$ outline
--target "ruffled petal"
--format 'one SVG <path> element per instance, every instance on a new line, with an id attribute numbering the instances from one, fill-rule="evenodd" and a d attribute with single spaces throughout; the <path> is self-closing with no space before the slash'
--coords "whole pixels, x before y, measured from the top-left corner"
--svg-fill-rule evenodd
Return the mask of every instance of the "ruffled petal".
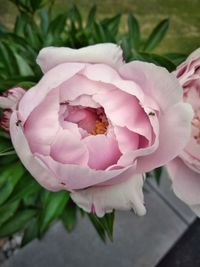
<path id="1" fill-rule="evenodd" d="M 108 91 L 101 94 L 101 92 L 93 97 L 95 101 L 101 104 L 105 111 L 106 115 L 111 121 L 114 125 L 122 127 L 126 127 L 130 130 L 134 132 L 144 136 L 149 140 L 151 140 L 152 131 L 150 122 L 144 110 L 140 105 L 136 97 L 128 94 L 116 89 L 117 90 Z"/>
<path id="2" fill-rule="evenodd" d="M 56 88 L 66 81 L 72 77 L 84 68 L 85 66 L 84 64 L 74 63 L 66 63 L 58 66 L 54 68 L 44 75 L 37 85 L 28 90 L 24 96 L 20 101 L 18 110 L 21 116 L 21 121 L 25 121 L 29 115 L 33 110 L 36 107 L 43 101 L 46 96 L 52 89 Z"/>
<path id="3" fill-rule="evenodd" d="M 160 116 L 159 121 L 160 130 L 159 137 L 159 145 L 157 149 L 154 153 L 138 159 L 138 164 L 137 168 L 138 172 L 146 172 L 152 170 L 152 169 L 160 166 L 173 159 L 183 150 L 187 143 L 190 137 L 191 129 L 191 122 L 193 117 L 193 113 L 192 109 L 190 105 L 185 103 L 178 103 L 172 107 L 167 110 L 164 114 Z"/>
<path id="4" fill-rule="evenodd" d="M 102 217 L 107 213 L 109 213 L 115 210 L 129 210 L 133 209 L 137 215 L 145 215 L 146 211 L 144 204 L 144 198 L 142 190 L 143 184 L 143 178 L 142 174 L 138 174 L 121 183 L 112 186 L 98 187 L 94 187 L 79 191 L 75 191 L 70 194 L 73 201 L 87 212 L 94 212 L 97 216 Z"/>
<path id="5" fill-rule="evenodd" d="M 107 64 L 111 66 L 117 70 L 123 64 L 122 51 L 120 47 L 114 44 L 110 43 L 105 43 L 103 44 L 98 44 L 78 49 L 74 49 L 65 47 L 51 47 L 43 48 L 40 52 L 38 56 L 36 61 L 40 66 L 43 72 L 45 73 L 52 68 L 62 63 L 71 62 L 95 63 L 102 63 Z"/>
<path id="6" fill-rule="evenodd" d="M 119 71 L 123 78 L 129 79 L 134 81 L 143 89 L 145 93 L 151 97 L 158 103 L 161 110 L 163 111 L 171 106 L 175 105 L 177 103 L 182 100 L 183 91 L 178 82 L 174 74 L 170 74 L 165 68 L 157 66 L 151 63 L 147 63 L 138 61 L 133 61 L 122 66 Z"/>

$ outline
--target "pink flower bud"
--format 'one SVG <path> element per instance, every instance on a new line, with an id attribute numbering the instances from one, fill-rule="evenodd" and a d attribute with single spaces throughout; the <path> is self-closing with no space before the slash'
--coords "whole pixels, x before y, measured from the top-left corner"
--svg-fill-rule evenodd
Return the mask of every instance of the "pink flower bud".
<path id="1" fill-rule="evenodd" d="M 18 105 L 19 102 L 23 96 L 25 92 L 25 90 L 19 87 L 18 87 L 7 90 L 3 93 L 1 97 L 0 95 L 0 108 L 5 109 L 10 109 L 15 110 Z"/>
<path id="2" fill-rule="evenodd" d="M 19 87 L 15 87 L 17 88 L 13 88 L 6 91 L 0 97 L 0 108 L 4 109 L 4 111 L 1 117 L 0 118 L 0 128 L 2 128 L 7 131 L 9 131 L 9 123 L 12 112 L 17 109 L 18 105 L 19 102 L 25 93 L 25 90 Z"/>
<path id="3" fill-rule="evenodd" d="M 3 113 L 0 119 L 0 128 L 4 129 L 5 131 L 9 132 L 9 123 L 12 112 L 12 110 L 10 109 L 6 109 Z"/>

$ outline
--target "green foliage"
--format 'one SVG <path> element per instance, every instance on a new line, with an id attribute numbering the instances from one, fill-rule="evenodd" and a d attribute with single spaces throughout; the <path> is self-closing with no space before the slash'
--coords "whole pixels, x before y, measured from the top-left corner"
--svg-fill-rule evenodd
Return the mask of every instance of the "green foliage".
<path id="1" fill-rule="evenodd" d="M 26 89 L 30 88 L 38 82 L 42 75 L 41 71 L 36 62 L 37 53 L 44 47 L 49 46 L 65 46 L 74 48 L 78 48 L 96 43 L 109 42 L 115 43 L 121 45 L 124 53 L 124 57 L 127 62 L 131 60 L 141 60 L 151 62 L 165 67 L 171 71 L 185 58 L 185 55 L 174 53 L 169 53 L 165 55 L 158 55 L 153 52 L 154 48 L 161 42 L 165 35 L 169 25 L 169 20 L 165 19 L 158 24 L 147 39 L 142 38 L 139 22 L 133 14 L 127 15 L 127 32 L 120 32 L 121 14 L 101 20 L 97 20 L 96 15 L 96 6 L 92 6 L 85 21 L 76 6 L 61 14 L 53 17 L 52 10 L 54 0 L 49 1 L 45 0 L 10 0 L 17 8 L 19 12 L 12 31 L 8 30 L 5 25 L 0 25 L 0 93 L 13 86 L 20 86 Z M 24 233 L 22 244 L 23 246 L 35 238 L 41 238 L 49 228 L 52 223 L 60 219 L 68 232 L 72 231 L 76 225 L 78 213 L 84 214 L 69 198 L 69 192 L 60 192 L 52 193 L 42 188 L 24 168 L 18 159 L 12 146 L 9 135 L 0 128 L 0 237 L 7 237 L 19 231 Z M 88 214 L 88 216 L 102 240 L 113 239 L 114 212 L 99 219 L 95 214 Z M 154 174 L 158 181 L 161 173 L 160 169 L 156 169 Z"/>
<path id="2" fill-rule="evenodd" d="M 103 217 L 102 218 L 98 218 L 96 215 L 92 214 L 88 214 L 88 216 L 91 222 L 95 228 L 99 235 L 101 239 L 105 242 L 108 237 L 110 241 L 113 241 L 113 229 L 115 214 L 114 212 L 111 213 L 107 214 Z"/>

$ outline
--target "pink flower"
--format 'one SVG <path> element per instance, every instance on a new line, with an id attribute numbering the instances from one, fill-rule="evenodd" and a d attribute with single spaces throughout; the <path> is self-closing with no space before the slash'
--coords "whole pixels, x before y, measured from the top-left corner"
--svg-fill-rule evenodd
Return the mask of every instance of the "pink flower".
<path id="1" fill-rule="evenodd" d="M 0 107 L 4 109 L 6 109 L 5 110 L 0 118 L 0 127 L 7 131 L 9 131 L 9 123 L 12 112 L 12 111 L 16 109 L 20 100 L 24 94 L 25 92 L 25 90 L 21 88 L 17 87 L 15 88 L 13 88 L 6 91 L 0 97 Z"/>
<path id="2" fill-rule="evenodd" d="M 192 53 L 184 63 L 178 67 L 176 71 L 176 75 L 182 88 L 184 93 L 183 98 L 184 102 L 191 104 L 194 112 L 192 123 L 192 130 L 190 139 L 186 146 L 177 158 L 170 162 L 167 166 L 167 168 L 173 183 L 173 189 L 177 196 L 191 207 L 195 211 L 198 216 L 200 216 L 200 49 L 198 49 Z"/>
<path id="3" fill-rule="evenodd" d="M 176 78 L 165 69 L 152 64 L 136 61 L 127 64 L 123 62 L 121 48 L 113 44 L 101 44 L 79 49 L 61 48 L 50 47 L 42 49 L 38 56 L 37 62 L 45 74 L 38 84 L 29 90 L 20 101 L 18 107 L 11 117 L 10 128 L 12 141 L 16 151 L 24 165 L 41 185 L 50 190 L 56 191 L 64 189 L 70 191 L 72 199 L 81 207 L 88 212 L 95 212 L 99 217 L 115 209 L 127 210 L 132 209 L 139 215 L 144 215 L 146 210 L 143 204 L 143 173 L 162 165 L 178 155 L 184 147 L 190 136 L 190 125 L 193 114 L 190 105 L 182 103 L 182 91 Z"/>

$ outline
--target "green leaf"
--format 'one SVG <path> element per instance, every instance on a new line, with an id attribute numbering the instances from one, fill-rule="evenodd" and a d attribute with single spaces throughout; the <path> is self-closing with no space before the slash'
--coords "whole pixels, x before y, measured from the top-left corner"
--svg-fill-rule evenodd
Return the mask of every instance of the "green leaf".
<path id="1" fill-rule="evenodd" d="M 97 43 L 115 42 L 115 41 L 108 31 L 109 30 L 105 28 L 107 27 L 103 27 L 102 25 L 95 22 L 94 24 L 94 28 L 95 40 Z"/>
<path id="2" fill-rule="evenodd" d="M 40 19 L 40 27 L 42 34 L 47 34 L 48 29 L 49 25 L 49 16 L 48 11 L 44 9 L 45 10 L 42 10 L 38 12 Z"/>
<path id="3" fill-rule="evenodd" d="M 28 223 L 28 224 L 24 232 L 24 233 L 21 246 L 23 247 L 24 246 L 28 243 L 36 238 L 38 238 L 39 232 L 39 222 L 38 217 L 34 218 Z"/>
<path id="4" fill-rule="evenodd" d="M 128 62 L 131 56 L 131 53 L 130 44 L 127 36 L 122 36 L 120 43 L 120 45 L 123 51 L 123 57 L 125 60 L 125 62 Z"/>
<path id="5" fill-rule="evenodd" d="M 176 69 L 176 65 L 171 61 L 167 58 L 166 57 L 155 54 L 145 53 L 141 53 L 136 55 L 135 55 L 134 59 L 140 60 L 142 61 L 151 62 L 155 64 L 166 68 L 170 72 L 174 71 Z"/>
<path id="6" fill-rule="evenodd" d="M 104 226 L 102 224 L 96 215 L 92 214 L 88 214 L 88 216 L 91 222 L 95 228 L 97 232 L 99 235 L 99 236 L 102 240 L 104 243 L 106 240 L 106 234 Z"/>
<path id="7" fill-rule="evenodd" d="M 82 18 L 80 13 L 76 5 L 72 5 L 74 6 L 69 10 L 69 14 L 68 15 L 71 20 L 71 22 L 75 24 L 76 26 L 76 23 L 78 27 L 76 28 L 81 29 L 82 29 Z"/>
<path id="8" fill-rule="evenodd" d="M 147 40 L 144 46 L 144 51 L 149 52 L 151 51 L 161 42 L 165 35 L 168 29 L 169 25 L 169 19 L 164 19 L 155 27 Z"/>
<path id="9" fill-rule="evenodd" d="M 106 214 L 103 218 L 99 218 L 99 219 L 102 223 L 105 229 L 110 240 L 113 241 L 113 229 L 115 214 L 113 211 L 112 213 L 110 213 Z"/>
<path id="10" fill-rule="evenodd" d="M 63 211 L 67 202 L 68 202 L 69 198 L 69 194 L 65 191 L 61 192 L 49 192 L 49 193 L 46 200 L 44 204 L 44 208 L 42 212 L 40 218 L 41 216 L 40 230 L 40 234 L 43 235 L 53 221 L 59 217 Z"/>
<path id="11" fill-rule="evenodd" d="M 177 66 L 186 60 L 187 56 L 187 55 L 179 53 L 168 53 L 163 56 L 167 58 L 170 60 Z"/>
<path id="12" fill-rule="evenodd" d="M 19 205 L 19 201 L 16 201 L 10 204 L 7 204 L 1 207 L 0 208 L 0 228 L 2 224 L 6 222 L 9 218 L 13 216 Z"/>
<path id="13" fill-rule="evenodd" d="M 11 235 L 23 229 L 25 226 L 29 221 L 32 218 L 36 215 L 36 210 L 32 209 L 27 209 L 20 211 L 16 213 L 13 217 L 11 217 L 9 221 L 3 224 L 0 229 L 0 238 L 3 238 Z"/>
<path id="14" fill-rule="evenodd" d="M 154 169 L 153 173 L 154 172 L 155 179 L 157 184 L 159 185 L 160 183 L 160 181 L 162 173 L 162 167 L 161 167 Z"/>
<path id="15" fill-rule="evenodd" d="M 94 214 L 88 214 L 89 217 L 91 221 L 101 238 L 105 243 L 106 239 L 106 233 L 111 242 L 112 240 L 113 242 L 113 227 L 115 215 L 113 211 L 112 213 L 106 214 L 104 217 L 100 218 L 98 217 Z"/>
<path id="16" fill-rule="evenodd" d="M 68 232 L 71 232 L 74 228 L 76 224 L 77 220 L 77 209 L 75 205 L 67 205 L 67 206 L 63 212 L 62 215 L 62 220 L 63 224 Z"/>
<path id="17" fill-rule="evenodd" d="M 11 195 L 8 200 L 9 203 L 17 200 L 21 200 L 26 197 L 33 194 L 35 195 L 39 192 L 41 191 L 41 187 L 35 180 L 27 171 L 20 180 L 14 189 Z"/>
<path id="18" fill-rule="evenodd" d="M 117 15 L 111 18 L 107 18 L 102 21 L 101 24 L 102 26 L 107 28 L 107 30 L 108 28 L 110 35 L 111 33 L 114 38 L 117 34 L 119 29 L 120 20 L 121 18 L 121 14 L 117 14 Z"/>
<path id="19" fill-rule="evenodd" d="M 97 9 L 95 4 L 90 10 L 88 16 L 87 21 L 86 28 L 91 28 L 93 25 L 95 21 L 96 11 Z"/>
<path id="20" fill-rule="evenodd" d="M 4 203 L 8 198 L 10 196 L 16 185 L 24 174 L 25 170 L 21 164 L 22 163 L 18 162 L 14 164 L 13 163 L 12 167 L 5 166 L 1 171 L 0 178 L 0 205 Z"/>
<path id="21" fill-rule="evenodd" d="M 53 20 L 51 22 L 48 29 L 48 34 L 52 34 L 54 38 L 60 36 L 61 34 L 64 30 L 66 26 L 67 15 L 66 14 L 63 14 L 59 15 Z"/>
<path id="22" fill-rule="evenodd" d="M 42 47 L 42 43 L 39 37 L 38 32 L 39 32 L 35 23 L 33 22 L 35 21 L 31 21 L 25 25 L 24 33 L 27 38 L 27 39 L 29 43 L 34 49 L 38 50 Z"/>
<path id="23" fill-rule="evenodd" d="M 140 31 L 139 24 L 136 18 L 130 13 L 129 12 L 128 19 L 128 34 L 129 38 L 130 46 L 133 50 L 133 52 L 138 50 L 140 42 Z"/>
<path id="24" fill-rule="evenodd" d="M 19 72 L 19 70 L 17 62 L 14 54 L 11 48 L 5 43 L 1 42 L 0 45 L 0 55 L 1 59 L 0 59 L 4 65 L 8 72 L 8 78 L 9 76 L 10 75 L 17 75 Z"/>
<path id="25" fill-rule="evenodd" d="M 25 76 L 29 76 L 34 75 L 33 71 L 32 70 L 29 65 L 28 65 L 26 60 L 19 55 L 20 54 L 15 53 L 15 57 L 17 61 L 19 71 L 20 75 Z"/>

